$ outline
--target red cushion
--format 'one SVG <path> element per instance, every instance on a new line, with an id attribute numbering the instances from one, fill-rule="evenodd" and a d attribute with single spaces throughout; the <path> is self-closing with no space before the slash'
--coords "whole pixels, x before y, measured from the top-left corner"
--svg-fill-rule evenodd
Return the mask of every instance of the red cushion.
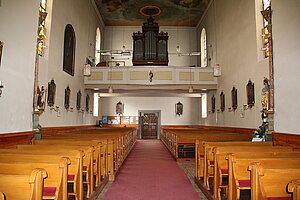
<path id="1" fill-rule="evenodd" d="M 83 171 L 87 170 L 87 166 L 83 166 L 82 170 L 85 170 Z"/>
<path id="2" fill-rule="evenodd" d="M 227 169 L 221 169 L 222 174 L 228 174 L 229 170 Z"/>
<path id="3" fill-rule="evenodd" d="M 76 175 L 68 175 L 67 178 L 69 180 L 74 180 L 75 176 Z"/>
<path id="4" fill-rule="evenodd" d="M 210 161 L 210 165 L 214 165 L 214 161 Z"/>
<path id="5" fill-rule="evenodd" d="M 100 156 L 100 157 L 104 157 L 102 153 Z"/>
<path id="6" fill-rule="evenodd" d="M 201 158 L 205 157 L 203 156 L 205 155 L 200 155 Z"/>
<path id="7" fill-rule="evenodd" d="M 43 196 L 54 196 L 56 191 L 56 187 L 44 187 L 43 190 Z"/>
<path id="8" fill-rule="evenodd" d="M 95 159 L 94 158 L 93 163 L 96 163 L 97 160 Z"/>
<path id="9" fill-rule="evenodd" d="M 292 200 L 292 198 L 290 197 L 268 197 L 267 200 Z"/>
<path id="10" fill-rule="evenodd" d="M 238 180 L 239 186 L 242 187 L 250 187 L 251 185 L 251 181 L 249 180 Z"/>

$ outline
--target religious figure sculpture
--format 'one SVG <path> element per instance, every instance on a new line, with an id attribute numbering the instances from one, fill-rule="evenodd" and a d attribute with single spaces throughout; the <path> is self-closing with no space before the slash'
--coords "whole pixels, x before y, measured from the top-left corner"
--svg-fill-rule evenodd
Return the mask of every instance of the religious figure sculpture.
<path id="1" fill-rule="evenodd" d="M 262 90 L 262 99 L 261 101 L 262 105 L 262 109 L 264 110 L 268 110 L 269 106 L 269 99 L 270 87 L 269 80 L 266 78 L 265 77 L 263 81 L 264 87 Z"/>

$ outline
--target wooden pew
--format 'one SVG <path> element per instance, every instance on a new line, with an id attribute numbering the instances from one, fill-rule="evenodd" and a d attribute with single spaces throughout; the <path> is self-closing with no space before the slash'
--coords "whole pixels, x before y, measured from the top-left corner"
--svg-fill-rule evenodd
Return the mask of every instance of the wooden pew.
<path id="1" fill-rule="evenodd" d="M 4 196 L 3 192 L 0 192 L 0 200 L 5 200 L 5 196 Z"/>
<path id="2" fill-rule="evenodd" d="M 240 199 L 240 190 L 249 189 L 251 189 L 250 178 L 250 173 L 248 170 L 250 163 L 257 162 L 261 163 L 265 168 L 284 169 L 289 169 L 293 168 L 296 169 L 300 167 L 300 158 L 254 158 L 242 159 L 238 159 L 233 155 L 229 155 L 229 163 L 233 163 L 229 165 L 229 187 L 228 200 L 233 200 Z"/>
<path id="3" fill-rule="evenodd" d="M 0 162 L 0 174 L 4 175 L 27 175 L 31 173 L 35 168 L 41 168 L 46 170 L 48 176 L 44 179 L 43 190 L 43 199 L 68 200 L 67 187 L 67 178 L 68 164 L 70 164 L 70 159 L 62 157 L 57 164 L 51 163 L 24 163 L 26 162 L 20 163 L 6 163 Z"/>
<path id="4" fill-rule="evenodd" d="M 293 200 L 299 200 L 300 198 L 300 179 L 295 179 L 291 181 L 288 184 L 288 192 L 292 193 Z"/>
<path id="5" fill-rule="evenodd" d="M 102 145 L 102 142 L 94 141 L 73 140 L 60 139 L 59 141 L 58 139 L 54 140 L 55 139 L 49 140 L 50 139 L 37 140 L 33 139 L 32 142 L 32 144 L 39 145 L 62 145 L 81 146 L 92 146 L 94 147 L 93 162 L 93 166 L 94 170 L 93 172 L 96 177 L 96 186 L 98 186 L 100 185 L 101 177 L 100 173 L 101 171 L 101 166 L 100 168 L 101 162 L 100 164 L 101 157 L 104 157 L 102 153 L 101 155 L 101 148 L 105 148 L 101 146 L 105 144 L 105 142 L 104 141 Z M 106 164 L 101 164 L 104 165 Z"/>
<path id="6" fill-rule="evenodd" d="M 208 154 L 212 149 L 213 147 L 220 146 L 241 146 L 245 145 L 250 146 L 272 146 L 272 142 L 261 142 L 241 141 L 230 141 L 224 142 L 226 141 L 215 142 L 203 141 L 197 140 L 196 143 L 196 176 L 199 181 L 201 176 L 202 178 L 203 176 L 205 167 L 206 167 L 204 160 L 207 159 Z"/>
<path id="7" fill-rule="evenodd" d="M 39 168 L 32 170 L 32 172 L 27 175 L 10 175 L 0 174 L 0 190 L 4 193 L 7 200 L 42 200 L 43 180 L 47 175 L 46 171 L 43 169 L 37 169 Z"/>
<path id="8" fill-rule="evenodd" d="M 205 158 L 204 180 L 205 186 L 209 189 L 210 189 L 209 182 L 209 178 L 212 177 L 214 178 L 214 173 L 216 173 L 214 166 L 217 164 L 216 158 L 216 154 L 221 153 L 226 153 L 245 152 L 271 152 L 275 151 L 279 152 L 282 151 L 284 152 L 289 151 L 293 151 L 293 147 L 281 146 L 268 146 L 268 148 L 267 148 L 263 146 L 253 146 L 249 145 L 251 146 L 225 146 L 213 147 L 211 152 L 213 153 L 211 155 L 210 152 L 207 152 L 208 156 L 207 154 Z M 211 174 L 210 172 L 210 168 L 211 169 L 213 169 Z M 215 191 L 214 194 L 216 194 Z"/>
<path id="9" fill-rule="evenodd" d="M 243 152 L 227 153 L 220 153 L 216 154 L 216 168 L 214 176 L 214 192 L 214 196 L 219 198 L 220 200 L 220 192 L 221 188 L 225 188 L 226 192 L 228 188 L 228 185 L 226 185 L 222 184 L 222 180 L 224 176 L 227 177 L 232 175 L 231 169 L 230 171 L 229 168 L 232 169 L 232 160 L 241 159 L 251 159 L 282 158 L 300 158 L 300 152 L 296 152 L 292 151 L 294 152 L 257 152 L 253 153 L 249 152 Z M 248 178 L 250 181 L 250 174 Z M 229 163 L 229 158 L 227 157 L 231 158 Z M 245 169 L 247 169 L 247 165 Z"/>
<path id="10" fill-rule="evenodd" d="M 82 171 L 83 174 L 86 175 L 86 181 L 83 181 L 84 184 L 87 184 L 88 188 L 87 196 L 89 197 L 90 196 L 92 192 L 94 187 L 93 174 L 93 161 L 94 147 L 92 146 L 85 146 L 57 145 L 18 145 L 17 148 L 21 150 L 34 150 L 38 151 L 42 150 L 51 151 L 51 150 L 55 152 L 61 150 L 79 150 L 84 152 L 83 162 Z"/>
<path id="11" fill-rule="evenodd" d="M 284 169 L 280 169 L 264 168 L 264 165 L 256 162 L 250 164 L 249 169 L 251 172 L 251 200 L 269 200 L 279 198 L 291 198 L 291 194 L 287 194 L 286 190 L 288 183 L 293 179 L 300 179 L 300 169 L 290 169 L 288 168 Z"/>
<path id="12" fill-rule="evenodd" d="M 13 153 L 0 154 L 0 162 L 15 163 L 31 162 L 36 163 L 57 163 L 63 157 L 68 157 L 72 163 L 68 167 L 68 183 L 73 183 L 73 192 L 68 192 L 68 195 L 74 195 L 77 200 L 83 200 L 83 184 L 82 175 L 83 177 L 82 168 L 82 161 L 84 155 L 82 151 L 46 151 L 38 150 L 40 151 L 32 150 L 17 150 Z"/>

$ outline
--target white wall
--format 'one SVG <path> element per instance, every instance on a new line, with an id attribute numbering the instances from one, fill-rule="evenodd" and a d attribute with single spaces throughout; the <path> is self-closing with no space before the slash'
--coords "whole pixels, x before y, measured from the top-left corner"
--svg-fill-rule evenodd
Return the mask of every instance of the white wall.
<path id="1" fill-rule="evenodd" d="M 4 42 L 4 46 L 1 65 L 0 68 L 0 81 L 2 81 L 4 86 L 2 96 L 0 99 L 0 133 L 6 133 L 28 131 L 32 131 L 32 115 L 33 89 L 34 77 L 35 53 L 37 36 L 38 16 L 39 0 L 28 0 L 24 1 L 16 0 L 9 0 L 7 1 L 2 1 L 0 8 L 0 40 Z"/>
<path id="2" fill-rule="evenodd" d="M 197 61 L 199 56 L 179 56 L 176 54 L 171 54 L 176 52 L 176 48 L 177 44 L 179 44 L 181 52 L 188 52 L 197 50 L 196 36 L 196 29 L 191 27 L 167 27 L 161 26 L 160 31 L 168 32 L 169 38 L 168 42 L 169 62 L 168 66 L 184 66 L 197 65 Z M 125 44 L 126 50 L 133 50 L 133 40 L 132 38 L 133 32 L 142 31 L 141 26 L 137 27 L 133 26 L 128 27 L 114 26 L 115 27 L 106 26 L 105 30 L 104 50 L 122 50 L 122 46 Z M 132 66 L 132 55 L 129 59 L 125 60 L 127 66 Z M 107 61 L 111 61 L 110 56 L 105 56 L 101 58 Z"/>
<path id="3" fill-rule="evenodd" d="M 100 97 L 100 108 L 102 116 L 116 116 L 115 109 L 116 111 L 116 105 L 120 100 L 124 105 L 124 116 L 138 116 L 138 110 L 161 110 L 161 125 L 197 125 L 199 117 L 199 98 L 194 98 L 172 97 L 116 97 L 112 98 Z M 179 116 L 176 116 L 175 111 L 175 105 L 179 100 L 183 105 L 183 115 Z"/>
<path id="4" fill-rule="evenodd" d="M 86 58 L 90 56 L 94 58 L 96 33 L 97 26 L 101 29 L 103 34 L 103 27 L 90 1 L 91 0 L 53 0 L 52 12 L 47 20 L 51 24 L 48 28 L 47 32 L 48 44 L 49 48 L 45 51 L 45 57 L 41 58 L 39 73 L 39 85 L 47 86 L 48 82 L 54 79 L 56 84 L 56 89 L 55 106 L 60 106 L 60 112 L 55 112 L 46 105 L 46 111 L 40 116 L 40 123 L 42 127 L 49 127 L 83 125 L 87 125 L 96 124 L 95 119 L 91 112 L 78 112 L 76 108 L 76 101 L 77 93 L 80 89 L 82 94 L 81 104 L 81 108 L 85 110 L 85 98 L 88 93 L 90 97 L 90 111 L 93 109 L 93 93 L 90 91 L 85 91 L 83 81 L 83 67 L 86 61 Z M 75 57 L 75 70 L 73 77 L 62 70 L 63 58 L 64 34 L 65 28 L 67 24 L 71 24 L 74 28 L 76 40 Z M 73 109 L 73 112 L 67 111 L 64 107 L 64 91 L 67 86 L 69 86 L 71 90 L 70 105 Z"/>
<path id="5" fill-rule="evenodd" d="M 299 120 L 300 118 L 300 105 L 299 101 L 300 95 L 299 91 L 300 79 L 299 77 L 300 73 L 299 62 L 300 64 L 300 42 L 299 38 L 300 32 L 300 28 L 299 23 L 300 15 L 299 11 L 300 7 L 300 0 L 288 0 L 284 1 L 278 0 L 272 0 L 273 28 L 274 54 L 274 74 L 275 78 L 274 82 L 275 106 L 275 132 L 286 133 L 300 134 Z"/>
<path id="6" fill-rule="evenodd" d="M 197 36 L 200 45 L 200 36 L 202 28 L 206 28 L 207 36 L 207 43 L 213 46 L 208 48 L 208 57 L 212 59 L 208 66 L 213 66 L 217 63 L 221 64 L 222 72 L 222 76 L 218 78 L 218 87 L 217 91 L 212 91 L 208 93 L 208 110 L 211 110 L 211 97 L 215 93 L 216 103 L 216 109 L 220 109 L 220 93 L 224 90 L 226 102 L 225 103 L 226 110 L 222 113 L 210 113 L 207 119 L 201 119 L 199 124 L 207 125 L 233 127 L 256 128 L 261 124 L 260 109 L 261 111 L 261 90 L 263 86 L 263 78 L 268 76 L 268 60 L 262 58 L 263 52 L 259 50 L 261 47 L 261 38 L 257 36 L 257 30 L 261 30 L 263 26 L 261 16 L 256 14 L 262 9 L 257 10 L 257 1 L 241 0 L 214 0 L 206 15 L 198 27 Z M 239 114 L 243 104 L 247 104 L 246 93 L 246 84 L 250 78 L 255 84 L 255 106 L 251 109 L 246 110 L 243 119 Z M 231 90 L 234 85 L 237 89 L 238 97 L 238 109 L 234 112 L 229 112 L 228 109 L 231 105 Z"/>

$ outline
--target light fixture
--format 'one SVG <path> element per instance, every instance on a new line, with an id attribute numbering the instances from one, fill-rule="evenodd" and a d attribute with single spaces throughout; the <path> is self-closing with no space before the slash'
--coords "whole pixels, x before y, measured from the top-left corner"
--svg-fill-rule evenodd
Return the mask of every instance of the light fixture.
<path id="1" fill-rule="evenodd" d="M 217 77 L 221 76 L 221 68 L 220 64 L 215 64 L 214 68 L 213 69 L 213 73 L 215 77 Z"/>
<path id="2" fill-rule="evenodd" d="M 175 111 L 176 115 L 180 116 L 181 115 L 183 114 L 183 105 L 180 101 L 176 104 L 175 105 Z"/>
<path id="3" fill-rule="evenodd" d="M 89 64 L 84 64 L 84 76 L 88 76 L 86 77 L 91 76 L 91 65 Z"/>
<path id="4" fill-rule="evenodd" d="M 116 105 L 116 114 L 121 115 L 123 115 L 124 109 L 124 105 L 120 100 Z"/>
<path id="5" fill-rule="evenodd" d="M 108 93 L 111 93 L 109 94 L 113 93 L 113 89 L 112 86 L 109 86 L 108 89 Z"/>
<path id="6" fill-rule="evenodd" d="M 193 93 L 193 88 L 190 84 L 188 92 L 191 93 Z"/>

